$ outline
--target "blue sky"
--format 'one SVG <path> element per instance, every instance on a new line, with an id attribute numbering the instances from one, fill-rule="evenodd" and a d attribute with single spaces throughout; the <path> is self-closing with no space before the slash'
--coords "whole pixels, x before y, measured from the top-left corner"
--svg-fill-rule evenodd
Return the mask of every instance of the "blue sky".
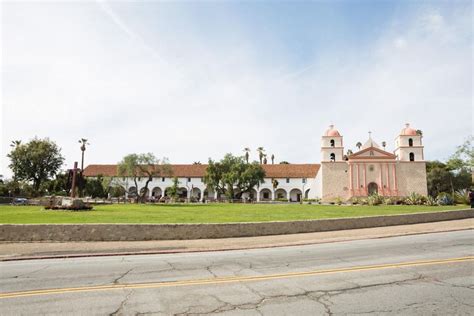
<path id="1" fill-rule="evenodd" d="M 265 147 L 276 159 L 299 163 L 319 163 L 320 135 L 333 123 L 345 137 L 346 149 L 354 149 L 357 141 L 365 141 L 369 129 L 377 142 L 387 141 L 389 150 L 393 149 L 394 139 L 406 121 L 425 132 L 426 159 L 446 159 L 465 138 L 472 133 L 472 5 L 470 1 L 341 1 L 293 2 L 271 1 L 249 2 L 214 1 L 203 2 L 115 1 L 94 1 L 20 2 L 2 1 L 1 61 L 2 81 L 1 173 L 8 175 L 6 154 L 11 140 L 49 137 L 61 146 L 69 167 L 80 155 L 77 139 L 84 137 L 90 140 L 86 163 L 115 163 L 130 152 L 153 152 L 159 157 L 168 157 L 172 163 L 206 162 L 209 157 L 218 159 L 228 152 L 240 154 L 243 147 Z"/>

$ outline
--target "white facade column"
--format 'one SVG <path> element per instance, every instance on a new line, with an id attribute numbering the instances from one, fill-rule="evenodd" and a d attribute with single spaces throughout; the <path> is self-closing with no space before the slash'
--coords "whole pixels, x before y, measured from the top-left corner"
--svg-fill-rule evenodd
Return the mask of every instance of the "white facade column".
<path id="1" fill-rule="evenodd" d="M 255 190 L 257 191 L 257 195 L 256 200 L 258 202 L 260 202 L 260 190 Z"/>

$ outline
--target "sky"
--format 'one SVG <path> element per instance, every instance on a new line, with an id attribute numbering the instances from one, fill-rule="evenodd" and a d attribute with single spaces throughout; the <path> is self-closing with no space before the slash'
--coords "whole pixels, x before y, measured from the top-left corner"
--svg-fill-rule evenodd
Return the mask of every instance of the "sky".
<path id="1" fill-rule="evenodd" d="M 115 164 L 127 154 L 153 152 L 158 158 L 167 157 L 171 163 L 189 163 L 220 159 L 227 153 L 242 154 L 245 147 L 252 148 L 251 158 L 257 159 L 256 147 L 262 146 L 279 161 L 294 163 L 320 163 L 320 138 L 331 123 L 344 135 L 345 150 L 355 148 L 355 143 L 367 140 L 369 130 L 376 142 L 386 141 L 388 151 L 394 150 L 394 140 L 406 123 L 423 131 L 426 160 L 446 160 L 473 131 L 473 88 L 472 21 L 473 9 L 471 1 L 258 1 L 6 1 L 1 2 L 1 89 L 0 174 L 11 176 L 7 155 L 12 140 L 28 141 L 34 137 L 49 138 L 59 144 L 66 159 L 64 168 L 70 168 L 81 156 L 78 139 L 87 138 L 90 144 L 86 151 L 85 164 Z"/>

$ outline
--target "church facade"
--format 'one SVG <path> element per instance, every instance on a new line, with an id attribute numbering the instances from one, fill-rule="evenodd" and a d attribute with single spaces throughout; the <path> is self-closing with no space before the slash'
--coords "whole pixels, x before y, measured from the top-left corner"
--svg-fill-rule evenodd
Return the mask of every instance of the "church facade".
<path id="1" fill-rule="evenodd" d="M 266 164 L 262 165 L 266 175 L 264 181 L 250 192 L 243 193 L 243 198 L 259 202 L 272 201 L 281 201 L 298 202 L 304 199 L 321 199 L 324 203 L 340 199 L 346 201 L 352 198 L 366 197 L 372 194 L 377 194 L 388 197 L 403 197 L 415 192 L 427 196 L 426 165 L 424 159 L 422 136 L 407 124 L 395 139 L 395 150 L 391 153 L 380 147 L 371 137 L 353 153 L 344 151 L 343 135 L 331 125 L 321 138 L 321 164 Z M 179 178 L 179 194 L 182 199 L 201 201 L 206 200 L 214 200 L 222 198 L 206 186 L 203 180 L 206 172 L 207 164 L 171 165 L 171 172 L 152 179 L 145 191 L 146 178 L 138 178 L 138 189 L 132 179 L 118 176 L 117 165 L 89 165 L 84 170 L 84 176 L 88 177 L 107 176 L 112 178 L 112 183 L 119 184 L 126 189 L 127 195 L 143 193 L 154 201 L 167 196 L 167 189 L 173 185 L 173 177 Z M 278 184 L 275 188 L 275 179 Z"/>
<path id="2" fill-rule="evenodd" d="M 322 159 L 320 171 L 321 183 L 320 190 L 317 194 L 324 201 L 329 201 L 339 198 L 346 200 L 356 197 L 366 197 L 374 193 L 388 197 L 402 197 L 410 195 L 412 192 L 427 195 L 426 165 L 423 151 L 422 136 L 407 123 L 395 140 L 395 151 L 391 153 L 380 147 L 371 137 L 361 146 L 357 152 L 344 154 L 343 136 L 332 125 L 322 137 L 321 148 L 321 155 Z"/>

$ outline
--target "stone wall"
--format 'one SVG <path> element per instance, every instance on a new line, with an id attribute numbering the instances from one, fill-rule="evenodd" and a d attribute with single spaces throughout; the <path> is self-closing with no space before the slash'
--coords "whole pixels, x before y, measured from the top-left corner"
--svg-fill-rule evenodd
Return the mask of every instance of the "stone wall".
<path id="1" fill-rule="evenodd" d="M 407 196 L 414 192 L 421 194 L 425 196 L 428 194 L 427 189 L 426 166 L 425 162 L 397 162 L 397 177 L 399 193 L 400 196 Z"/>
<path id="2" fill-rule="evenodd" d="M 331 202 L 338 198 L 345 200 L 349 199 L 349 171 L 348 173 L 349 165 L 345 162 L 322 162 L 321 165 L 322 187 L 322 200 L 326 202 Z"/>
<path id="3" fill-rule="evenodd" d="M 287 222 L 238 223 L 220 224 L 21 224 L 6 224 L 0 225 L 0 241 L 8 242 L 31 241 L 131 241 L 158 240 L 196 239 L 244 237 L 304 233 L 389 226 L 431 222 L 470 218 L 474 218 L 474 209 L 465 210 L 385 216 L 337 219 L 299 221 Z"/>

